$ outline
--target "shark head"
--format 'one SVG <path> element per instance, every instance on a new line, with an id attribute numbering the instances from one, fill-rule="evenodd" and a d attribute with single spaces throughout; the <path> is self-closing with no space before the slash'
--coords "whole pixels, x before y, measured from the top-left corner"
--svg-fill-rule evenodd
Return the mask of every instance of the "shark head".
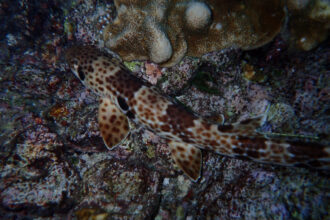
<path id="1" fill-rule="evenodd" d="M 65 58 L 70 68 L 75 75 L 81 80 L 83 84 L 86 84 L 86 81 L 85 81 L 89 74 L 93 74 L 94 71 L 92 67 L 92 64 L 94 61 L 100 54 L 99 50 L 92 46 L 75 46 L 66 50 L 65 54 Z"/>

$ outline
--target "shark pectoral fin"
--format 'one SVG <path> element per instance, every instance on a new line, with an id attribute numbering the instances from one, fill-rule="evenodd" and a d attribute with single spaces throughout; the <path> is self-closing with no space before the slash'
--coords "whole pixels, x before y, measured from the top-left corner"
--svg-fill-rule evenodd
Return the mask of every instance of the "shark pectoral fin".
<path id="1" fill-rule="evenodd" d="M 199 178 L 201 174 L 202 159 L 202 155 L 200 149 L 199 149 L 194 146 L 190 144 L 172 141 L 169 141 L 168 145 L 170 146 L 170 147 L 172 158 L 179 168 L 184 171 L 184 173 L 190 177 L 193 181 L 197 181 Z"/>
<path id="2" fill-rule="evenodd" d="M 110 99 L 106 98 L 101 98 L 99 107 L 98 118 L 99 126 L 102 138 L 103 138 L 104 142 L 109 149 L 111 149 L 122 141 L 128 135 L 129 131 L 129 127 L 127 117 L 112 103 Z"/>

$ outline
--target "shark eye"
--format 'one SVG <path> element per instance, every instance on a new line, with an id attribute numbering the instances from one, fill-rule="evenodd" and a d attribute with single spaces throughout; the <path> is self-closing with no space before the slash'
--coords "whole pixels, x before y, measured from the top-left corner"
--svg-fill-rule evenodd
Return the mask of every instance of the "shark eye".
<path id="1" fill-rule="evenodd" d="M 119 96 L 117 99 L 118 101 L 118 103 L 121 109 L 124 109 L 122 110 L 126 111 L 130 108 L 129 107 L 126 102 L 123 98 Z"/>
<path id="2" fill-rule="evenodd" d="M 78 72 L 77 70 L 80 79 L 83 81 L 84 81 L 85 77 L 85 75 L 83 71 L 81 66 L 78 67 Z"/>

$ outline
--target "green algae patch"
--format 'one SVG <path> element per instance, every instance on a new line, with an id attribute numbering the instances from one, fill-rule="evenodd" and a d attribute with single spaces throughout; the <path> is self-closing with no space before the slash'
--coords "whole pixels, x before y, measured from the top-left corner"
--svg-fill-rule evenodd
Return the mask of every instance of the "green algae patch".
<path id="1" fill-rule="evenodd" d="M 142 62 L 136 61 L 132 61 L 130 62 L 124 62 L 124 65 L 130 70 L 134 72 L 135 71 L 140 68 L 140 67 L 142 64 Z"/>

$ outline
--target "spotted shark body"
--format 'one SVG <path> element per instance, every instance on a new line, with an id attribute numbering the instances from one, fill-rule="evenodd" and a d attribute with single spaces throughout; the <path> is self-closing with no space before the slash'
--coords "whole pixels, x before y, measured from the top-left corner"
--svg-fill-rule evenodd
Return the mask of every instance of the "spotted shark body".
<path id="1" fill-rule="evenodd" d="M 291 166 L 304 166 L 325 169 L 330 169 L 330 147 L 315 143 L 291 142 L 268 138 L 254 131 L 262 122 L 263 117 L 249 119 L 238 123 L 225 125 L 210 122 L 188 111 L 168 98 L 146 83 L 132 75 L 129 70 L 114 57 L 91 46 L 77 46 L 69 49 L 66 53 L 67 62 L 77 77 L 89 88 L 100 96 L 100 101 L 98 119 L 101 134 L 105 144 L 110 149 L 119 144 L 129 133 L 128 119 L 155 133 L 166 140 L 169 146 L 174 162 L 194 181 L 198 180 L 201 174 L 201 164 L 202 158 L 201 149 L 211 150 L 219 154 L 232 157 L 249 159 L 259 162 Z"/>

